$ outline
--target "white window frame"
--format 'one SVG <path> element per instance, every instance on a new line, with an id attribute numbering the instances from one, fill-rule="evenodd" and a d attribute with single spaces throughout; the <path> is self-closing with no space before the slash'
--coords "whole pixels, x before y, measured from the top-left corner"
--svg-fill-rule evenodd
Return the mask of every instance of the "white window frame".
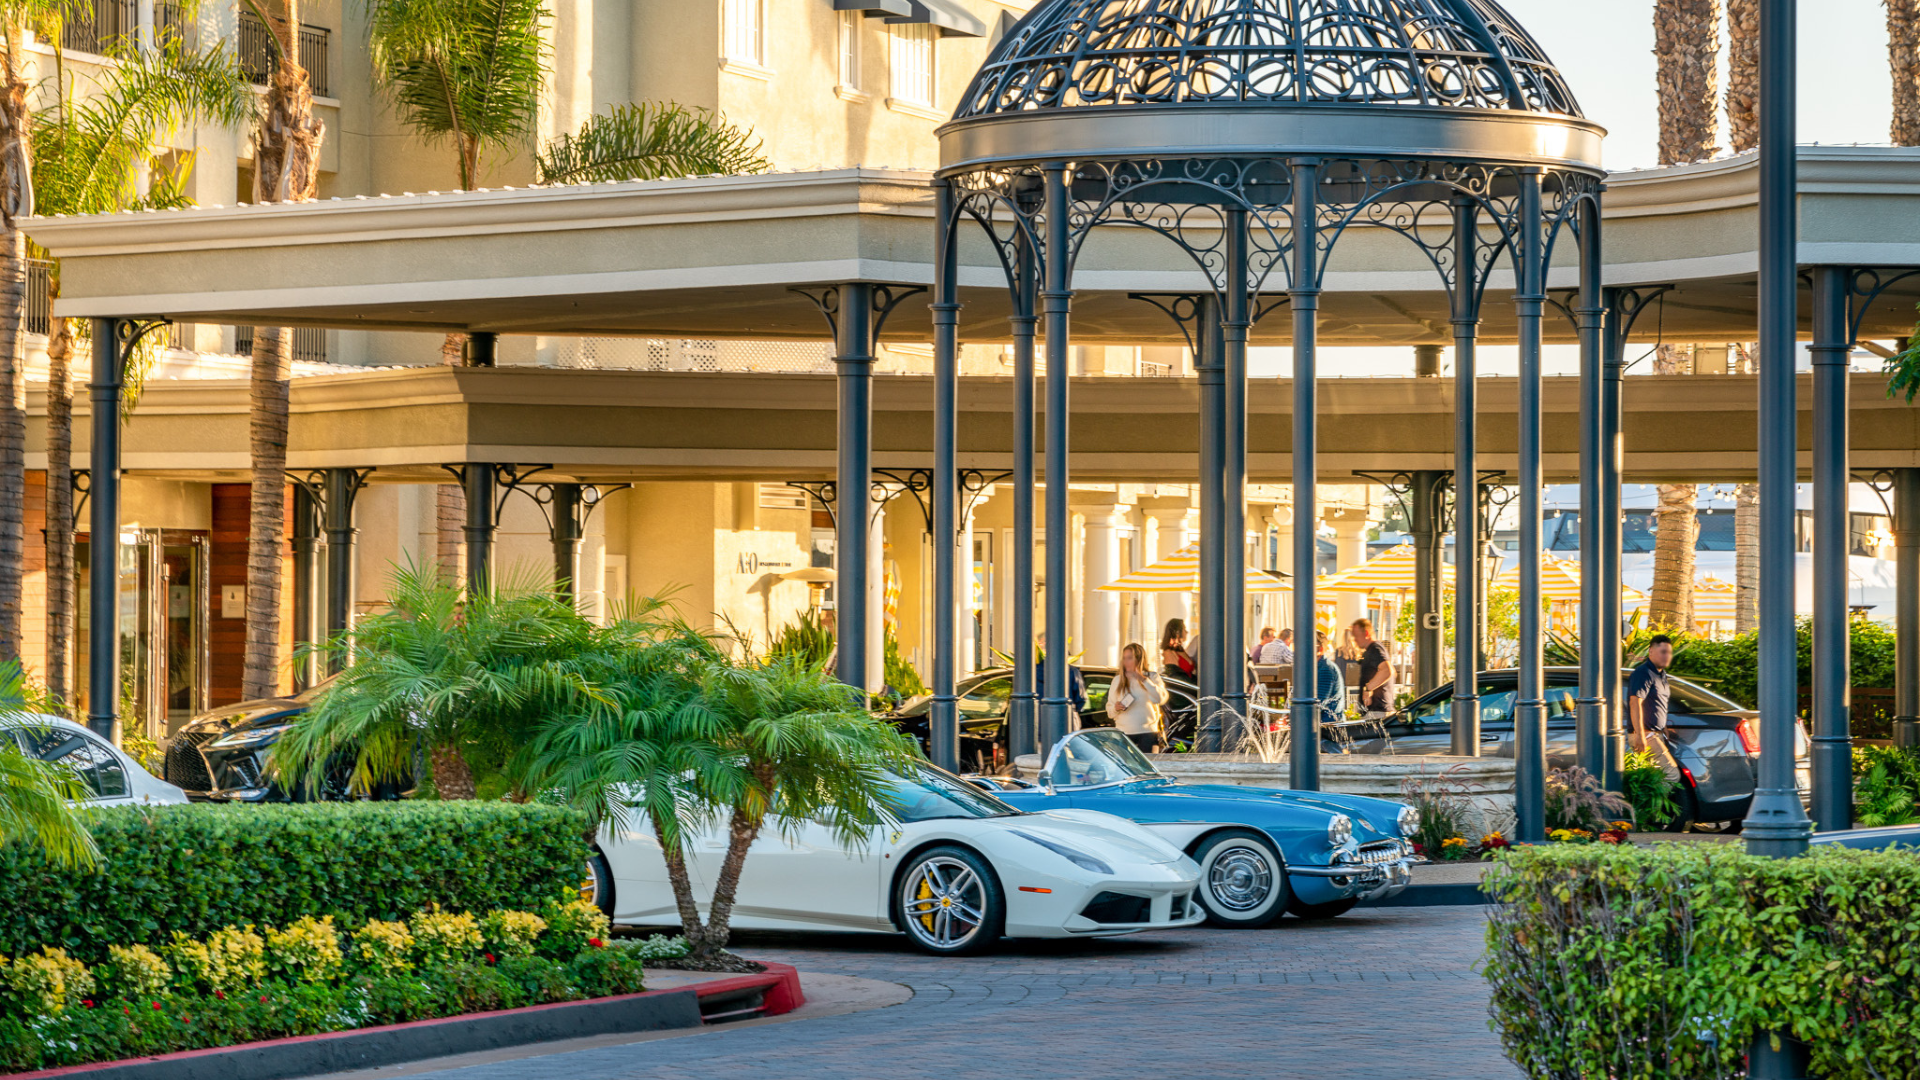
<path id="1" fill-rule="evenodd" d="M 890 89 L 889 106 L 909 111 L 932 111 L 936 108 L 937 88 L 937 70 L 936 29 L 929 23 L 907 23 L 894 25 L 890 43 L 889 72 Z"/>
<path id="2" fill-rule="evenodd" d="M 836 91 L 843 97 L 862 96 L 862 70 L 864 59 L 863 36 L 865 13 L 860 11 L 838 11 L 837 52 L 839 75 Z"/>
<path id="3" fill-rule="evenodd" d="M 722 46 L 724 59 L 732 63 L 759 68 L 766 68 L 766 20 L 767 13 L 765 0 L 722 0 Z"/>

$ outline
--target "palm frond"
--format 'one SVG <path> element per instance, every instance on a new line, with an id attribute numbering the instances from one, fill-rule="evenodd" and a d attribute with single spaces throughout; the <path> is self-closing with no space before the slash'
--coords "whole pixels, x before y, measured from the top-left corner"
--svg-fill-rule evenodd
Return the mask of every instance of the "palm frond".
<path id="1" fill-rule="evenodd" d="M 0 664 L 0 842 L 26 843 L 39 847 L 58 864 L 68 866 L 90 865 L 99 855 L 83 820 L 72 804 L 88 796 L 84 784 L 69 770 L 28 757 L 13 736 L 13 728 L 33 728 L 42 722 L 33 713 L 46 711 L 46 701 L 28 683 L 17 659 Z"/>
<path id="2" fill-rule="evenodd" d="M 564 184 L 657 179 L 712 174 L 736 175 L 767 172 L 771 165 L 761 153 L 762 143 L 748 131 L 705 109 L 685 107 L 670 102 L 640 103 L 617 106 L 607 113 L 594 115 L 573 134 L 564 134 L 548 143 L 537 160 L 542 183 Z"/>
<path id="3" fill-rule="evenodd" d="M 369 44 L 375 81 L 395 105 L 403 122 L 429 142 L 450 137 L 464 143 L 495 148 L 519 143 L 533 132 L 547 73 L 547 49 L 543 25 L 551 16 L 541 0 L 367 0 Z"/>

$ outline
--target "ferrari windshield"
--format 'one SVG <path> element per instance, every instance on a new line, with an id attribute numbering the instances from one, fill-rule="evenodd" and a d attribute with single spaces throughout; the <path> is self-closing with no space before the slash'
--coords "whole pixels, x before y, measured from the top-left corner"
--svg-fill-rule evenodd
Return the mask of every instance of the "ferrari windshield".
<path id="1" fill-rule="evenodd" d="M 1049 771 L 1049 778 L 1057 787 L 1085 787 L 1120 783 L 1136 779 L 1154 778 L 1160 776 L 1147 758 L 1124 733 L 1108 728 L 1080 732 L 1063 741 L 1055 752 Z"/>
<path id="2" fill-rule="evenodd" d="M 902 824 L 939 819 L 964 818 L 985 818 L 1016 815 L 1021 812 L 996 797 L 948 773 L 929 767 L 923 767 L 911 773 L 896 774 L 888 783 L 888 793 L 882 798 L 888 811 Z"/>

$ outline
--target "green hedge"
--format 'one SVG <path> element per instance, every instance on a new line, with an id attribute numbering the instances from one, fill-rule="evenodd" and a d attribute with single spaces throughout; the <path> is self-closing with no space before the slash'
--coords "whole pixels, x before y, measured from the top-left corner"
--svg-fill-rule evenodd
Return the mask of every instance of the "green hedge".
<path id="1" fill-rule="evenodd" d="M 103 957 L 108 944 L 163 944 L 175 930 L 196 937 L 228 925 L 283 925 L 304 915 L 334 915 L 343 922 L 399 918 L 437 904 L 454 911 L 538 910 L 543 902 L 577 890 L 588 851 L 584 817 L 558 808 L 497 803 L 421 802 L 245 806 L 194 805 L 88 811 L 88 824 L 104 858 L 94 869 L 78 871 L 54 866 L 32 848 L 17 843 L 0 847 L 0 955 L 15 955 L 55 945 L 90 963 Z"/>
<path id="2" fill-rule="evenodd" d="M 1769 861 L 1721 846 L 1662 845 L 1651 849 L 1557 846 L 1514 849 L 1487 877 L 1486 888 L 1500 902 L 1492 908 L 1485 973 L 1491 985 L 1493 1022 L 1511 1058 L 1534 1080 L 1591 1080 L 1604 1077 L 1715 1080 L 1743 1075 L 1743 1054 L 1754 1032 L 1785 1027 L 1813 1048 L 1813 1074 L 1828 1080 L 1870 1080 L 1916 1076 L 1916 1046 L 1920 1046 L 1920 854 L 1819 848 L 1804 858 Z"/>
<path id="3" fill-rule="evenodd" d="M 1674 675 L 1698 680 L 1716 692 L 1748 708 L 1757 708 L 1758 650 L 1757 631 L 1722 640 L 1688 639 L 1676 650 L 1671 670 Z M 1862 619 L 1850 620 L 1850 686 L 1866 688 L 1893 687 L 1895 632 L 1886 625 Z M 1802 618 L 1797 621 L 1797 684 L 1804 690 L 1812 685 L 1812 635 L 1810 619 Z M 1629 658 L 1629 662 L 1638 662 L 1638 656 Z"/>

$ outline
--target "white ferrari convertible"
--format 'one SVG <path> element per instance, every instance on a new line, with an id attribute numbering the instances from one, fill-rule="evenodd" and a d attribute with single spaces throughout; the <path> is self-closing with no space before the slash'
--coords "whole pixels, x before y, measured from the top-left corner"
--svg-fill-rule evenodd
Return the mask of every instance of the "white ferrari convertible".
<path id="1" fill-rule="evenodd" d="M 826 826 L 804 821 L 783 836 L 770 827 L 749 849 L 731 922 L 738 928 L 903 932 L 924 952 L 953 955 L 981 952 L 1003 936 L 1019 938 L 1099 937 L 1199 924 L 1206 916 L 1194 901 L 1199 869 L 1189 857 L 1128 820 L 1078 809 L 1027 814 L 943 771 L 928 767 L 895 777 L 886 820 L 862 848 L 846 846 Z M 647 821 L 636 818 L 621 830 L 602 829 L 592 868 L 592 896 L 619 924 L 671 924 L 679 921 L 661 850 Z M 704 915 L 727 840 L 724 823 L 717 823 L 691 838 L 690 872 Z"/>

